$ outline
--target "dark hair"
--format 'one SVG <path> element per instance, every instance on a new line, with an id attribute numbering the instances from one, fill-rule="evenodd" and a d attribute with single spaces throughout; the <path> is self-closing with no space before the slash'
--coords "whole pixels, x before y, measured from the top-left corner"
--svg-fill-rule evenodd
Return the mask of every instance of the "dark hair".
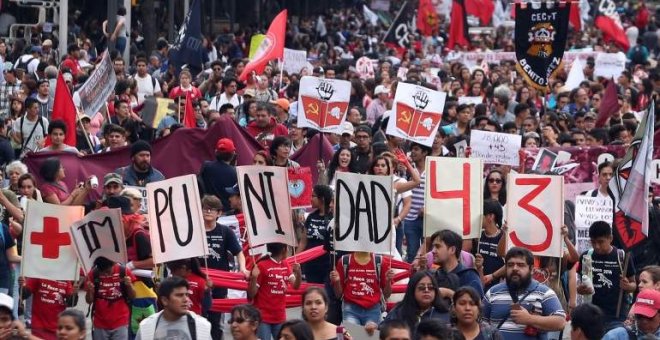
<path id="1" fill-rule="evenodd" d="M 454 307 L 459 299 L 464 295 L 468 295 L 472 301 L 478 308 L 480 314 L 482 311 L 481 299 L 480 295 L 473 287 L 467 286 L 462 286 L 455 291 L 452 297 L 452 302 Z M 457 322 L 457 320 L 452 320 L 453 324 Z"/>
<path id="2" fill-rule="evenodd" d="M 60 119 L 52 120 L 48 127 L 47 132 L 50 135 L 53 131 L 54 129 L 58 129 L 62 130 L 65 135 L 67 132 L 67 127 L 64 121 Z"/>
<path id="3" fill-rule="evenodd" d="M 272 141 L 269 151 L 271 156 L 275 157 L 277 149 L 282 145 L 291 145 L 291 141 L 288 137 L 282 136 L 276 136 Z"/>
<path id="4" fill-rule="evenodd" d="M 495 221 L 498 225 L 502 226 L 503 210 L 501 204 L 496 200 L 489 198 L 484 199 L 483 206 L 483 215 L 485 216 L 491 214 L 495 214 Z"/>
<path id="5" fill-rule="evenodd" d="M 238 81 L 234 78 L 232 77 L 229 77 L 222 79 L 222 83 L 221 81 L 223 88 L 224 88 L 228 86 L 233 82 L 237 82 Z"/>
<path id="6" fill-rule="evenodd" d="M 373 168 L 375 167 L 379 160 L 384 160 L 387 165 L 387 171 L 386 175 L 389 175 L 391 172 L 391 167 L 390 160 L 386 157 L 382 155 L 377 155 L 379 156 L 374 157 L 370 164 L 369 163 L 368 174 L 369 174 L 373 175 L 374 173 Z"/>
<path id="7" fill-rule="evenodd" d="M 42 164 L 39 170 L 39 175 L 47 182 L 55 182 L 57 174 L 61 166 L 60 158 L 52 157 L 45 160 Z"/>
<path id="8" fill-rule="evenodd" d="M 438 231 L 431 235 L 430 241 L 432 242 L 438 239 L 445 244 L 447 248 L 454 247 L 455 249 L 455 256 L 457 259 L 460 258 L 462 247 L 462 243 L 463 241 L 461 236 L 455 232 L 450 230 L 442 230 Z"/>
<path id="9" fill-rule="evenodd" d="M 588 132 L 588 135 L 592 137 L 596 140 L 600 140 L 605 145 L 609 143 L 608 134 L 607 130 L 603 128 L 594 128 Z"/>
<path id="10" fill-rule="evenodd" d="M 80 48 L 76 43 L 72 43 L 67 46 L 67 53 L 69 54 L 73 52 L 81 50 L 80 49 Z"/>
<path id="11" fill-rule="evenodd" d="M 604 315 L 601 309 L 597 306 L 590 303 L 584 303 L 577 306 L 571 313 L 571 327 L 573 330 L 580 329 L 588 340 L 598 340 L 602 338 L 605 333 L 604 319 Z"/>
<path id="12" fill-rule="evenodd" d="M 403 321 L 398 319 L 392 319 L 384 321 L 380 324 L 379 332 L 380 330 L 379 337 L 380 340 L 386 340 L 390 336 L 391 330 L 396 329 L 403 329 L 408 330 L 410 333 L 411 331 L 410 327 Z"/>
<path id="13" fill-rule="evenodd" d="M 483 197 L 485 199 L 490 199 L 491 195 L 488 186 L 488 180 L 491 174 L 496 173 L 500 175 L 502 182 L 502 187 L 498 195 L 498 201 L 502 206 L 506 205 L 507 200 L 506 183 L 506 178 L 500 169 L 492 169 L 488 174 L 484 182 Z"/>
<path id="14" fill-rule="evenodd" d="M 27 109 L 34 105 L 40 104 L 36 98 L 29 97 L 25 99 L 25 101 L 24 108 Z"/>
<path id="15" fill-rule="evenodd" d="M 643 268 L 640 273 L 643 272 L 647 272 L 651 277 L 652 281 L 654 284 L 660 281 L 660 266 L 656 265 L 650 265 Z"/>
<path id="16" fill-rule="evenodd" d="M 532 253 L 527 249 L 520 247 L 512 247 L 512 248 L 508 250 L 505 256 L 505 264 L 510 259 L 516 257 L 520 257 L 524 258 L 527 265 L 531 267 L 534 263 L 534 259 Z"/>
<path id="17" fill-rule="evenodd" d="M 181 259 L 173 261 L 167 262 L 166 265 L 171 272 L 175 271 L 182 268 L 186 268 L 190 269 L 192 273 L 202 278 L 206 278 L 206 274 L 202 273 L 201 266 L 197 258 L 187 258 L 185 259 Z"/>
<path id="18" fill-rule="evenodd" d="M 227 104 L 224 104 L 220 107 L 218 112 L 221 114 L 222 114 L 226 113 L 229 109 L 233 109 L 235 107 L 231 104 L 229 103 L 225 103 Z"/>
<path id="19" fill-rule="evenodd" d="M 438 339 L 449 340 L 453 340 L 464 339 L 460 332 L 454 331 L 449 327 L 441 323 L 434 319 L 426 319 L 421 321 L 417 327 L 416 334 L 419 337 L 429 336 L 434 337 Z"/>
<path id="20" fill-rule="evenodd" d="M 323 203 L 325 214 L 329 214 L 328 213 L 330 209 L 330 202 L 332 201 L 333 195 L 333 191 L 329 186 L 325 185 L 315 185 L 313 188 L 313 192 Z"/>
<path id="21" fill-rule="evenodd" d="M 158 297 L 159 299 L 163 297 L 169 298 L 173 291 L 177 288 L 184 288 L 189 289 L 189 283 L 184 279 L 180 277 L 176 276 L 172 276 L 162 280 L 158 289 Z"/>
<path id="22" fill-rule="evenodd" d="M 20 188 L 23 181 L 30 180 L 32 181 L 36 189 L 37 185 L 37 182 L 35 178 L 32 174 L 29 173 L 25 173 L 18 178 L 17 184 L 18 188 Z M 35 190 L 32 197 L 33 199 L 37 199 L 37 190 Z"/>
<path id="23" fill-rule="evenodd" d="M 126 136 L 126 130 L 122 127 L 116 124 L 107 124 L 103 129 L 103 135 L 106 136 L 112 133 L 118 133 L 122 135 Z"/>
<path id="24" fill-rule="evenodd" d="M 302 295 L 301 301 L 303 308 L 302 317 L 304 320 L 308 320 L 307 319 L 304 313 L 304 308 L 305 300 L 308 295 L 312 293 L 316 293 L 320 295 L 321 295 L 322 299 L 326 305 L 327 307 L 329 303 L 329 299 L 325 290 L 326 289 L 320 288 L 322 287 L 311 286 L 306 289 Z"/>
<path id="25" fill-rule="evenodd" d="M 358 132 L 362 132 L 367 133 L 370 137 L 372 136 L 372 132 L 370 127 L 366 125 L 360 125 L 356 127 L 355 128 L 354 135 L 357 135 Z"/>
<path id="26" fill-rule="evenodd" d="M 594 221 L 589 228 L 589 236 L 591 240 L 594 240 L 603 237 L 608 237 L 612 236 L 612 232 L 610 224 L 604 221 Z"/>
<path id="27" fill-rule="evenodd" d="M 414 148 L 412 147 L 416 147 L 420 148 L 422 152 L 427 152 L 425 153 L 430 154 L 432 150 L 432 148 L 430 147 L 419 143 L 413 142 L 412 144 L 411 142 L 410 149 Z"/>
<path id="28" fill-rule="evenodd" d="M 524 103 L 519 103 L 521 104 L 517 104 L 514 109 L 514 114 L 516 117 L 522 112 L 528 109 L 530 109 L 530 106 Z"/>
<path id="29" fill-rule="evenodd" d="M 73 320 L 75 324 L 81 331 L 85 331 L 86 329 L 86 318 L 85 314 L 81 311 L 77 309 L 73 308 L 67 308 L 58 315 L 58 319 L 65 317 L 71 317 Z"/>
<path id="30" fill-rule="evenodd" d="M 606 167 L 614 168 L 613 167 L 613 163 L 609 161 L 605 161 L 598 165 L 598 174 L 600 174 L 602 170 Z"/>
<path id="31" fill-rule="evenodd" d="M 257 155 L 259 155 L 265 158 L 266 164 L 266 165 L 270 165 L 269 166 L 273 164 L 271 157 L 267 154 L 265 150 L 260 150 L 255 153 L 255 157 Z"/>
<path id="32" fill-rule="evenodd" d="M 428 277 L 431 281 L 435 294 L 435 298 L 432 304 L 432 308 L 434 308 L 441 312 L 447 312 L 449 309 L 438 292 L 439 286 L 433 274 L 429 271 L 418 271 L 410 277 L 403 299 L 394 307 L 400 310 L 399 314 L 410 329 L 414 329 L 419 321 L 418 317 L 420 310 L 420 308 L 415 298 L 415 292 L 417 285 L 423 278 Z"/>
<path id="33" fill-rule="evenodd" d="M 258 325 L 261 321 L 261 314 L 259 310 L 251 304 L 241 304 L 233 307 L 230 313 L 230 318 L 233 318 L 233 315 L 237 313 L 246 319 L 250 320 Z"/>
<path id="34" fill-rule="evenodd" d="M 123 7 L 119 7 L 117 11 L 117 15 L 118 15 L 122 16 L 127 14 L 127 10 L 126 8 L 122 6 Z"/>
<path id="35" fill-rule="evenodd" d="M 302 320 L 295 319 L 293 320 L 289 320 L 283 323 L 277 336 L 277 340 L 281 338 L 282 331 L 286 328 L 288 328 L 294 336 L 296 340 L 314 340 L 313 333 L 310 326 L 306 322 Z"/>
<path id="36" fill-rule="evenodd" d="M 340 147 L 334 154 L 329 164 L 328 163 L 327 174 L 328 180 L 332 180 L 334 178 L 336 171 L 339 166 L 339 157 L 340 153 L 344 150 L 348 151 L 351 155 L 351 159 L 348 165 L 348 171 L 353 172 L 355 165 L 355 158 L 350 148 L 346 147 Z"/>
<path id="37" fill-rule="evenodd" d="M 266 244 L 267 252 L 271 254 L 271 256 L 276 256 L 286 251 L 287 249 L 287 245 L 283 243 L 271 242 L 273 243 L 268 243 L 267 246 Z M 264 256 L 259 261 L 264 260 L 262 259 L 268 258 Z"/>

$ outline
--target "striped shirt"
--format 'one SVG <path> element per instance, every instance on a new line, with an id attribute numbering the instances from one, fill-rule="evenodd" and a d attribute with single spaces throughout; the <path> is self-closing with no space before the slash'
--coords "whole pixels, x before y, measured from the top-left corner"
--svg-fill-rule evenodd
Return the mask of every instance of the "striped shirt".
<path id="1" fill-rule="evenodd" d="M 405 218 L 406 221 L 413 221 L 418 219 L 420 211 L 424 204 L 425 186 L 425 171 L 420 174 L 421 180 L 420 185 L 412 189 L 411 207 L 408 214 Z"/>
<path id="2" fill-rule="evenodd" d="M 486 294 L 483 300 L 483 310 L 484 320 L 494 326 L 498 326 L 505 317 L 506 320 L 499 329 L 503 337 L 508 340 L 525 340 L 532 339 L 547 340 L 547 333 L 539 330 L 537 337 L 528 336 L 524 334 L 525 325 L 521 325 L 514 323 L 510 316 L 511 306 L 513 302 L 506 283 L 500 283 L 491 288 Z M 518 295 L 519 299 L 528 294 L 519 304 L 533 314 L 547 316 L 560 316 L 565 319 L 566 314 L 553 290 L 533 279 L 526 290 Z"/>

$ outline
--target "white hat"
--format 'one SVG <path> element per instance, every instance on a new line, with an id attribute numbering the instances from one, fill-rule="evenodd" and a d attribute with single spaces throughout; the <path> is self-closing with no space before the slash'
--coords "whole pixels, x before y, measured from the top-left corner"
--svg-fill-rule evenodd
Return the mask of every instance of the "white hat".
<path id="1" fill-rule="evenodd" d="M 390 92 L 388 88 L 387 88 L 383 85 L 377 85 L 374 92 L 375 95 L 384 94 L 389 94 Z"/>
<path id="2" fill-rule="evenodd" d="M 344 134 L 348 134 L 353 135 L 354 131 L 354 127 L 352 123 L 350 122 L 345 122 L 342 124 L 343 130 L 342 135 Z"/>
<path id="3" fill-rule="evenodd" d="M 0 293 L 0 307 L 4 307 L 7 308 L 11 311 L 12 311 L 14 306 L 13 299 L 13 298 L 6 294 L 2 293 Z"/>

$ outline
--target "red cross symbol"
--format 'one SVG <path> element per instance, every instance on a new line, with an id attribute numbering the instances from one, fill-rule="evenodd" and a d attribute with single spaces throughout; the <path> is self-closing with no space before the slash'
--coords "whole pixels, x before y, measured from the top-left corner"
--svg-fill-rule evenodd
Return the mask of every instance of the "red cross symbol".
<path id="1" fill-rule="evenodd" d="M 42 258 L 55 259 L 59 258 L 60 246 L 72 245 L 69 233 L 63 233 L 59 232 L 59 220 L 54 217 L 43 217 L 43 232 L 31 232 L 30 242 L 33 244 L 42 246 Z"/>

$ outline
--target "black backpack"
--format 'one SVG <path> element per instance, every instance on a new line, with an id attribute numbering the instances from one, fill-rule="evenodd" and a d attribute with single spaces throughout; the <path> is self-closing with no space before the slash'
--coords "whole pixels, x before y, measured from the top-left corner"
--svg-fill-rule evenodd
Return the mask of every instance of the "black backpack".
<path id="1" fill-rule="evenodd" d="M 94 300 L 89 306 L 87 316 L 90 316 L 91 313 L 93 313 L 95 303 L 94 302 L 98 297 L 99 288 L 100 284 L 100 272 L 97 267 L 94 267 L 93 272 L 94 296 Z M 123 279 L 126 275 L 126 267 L 120 263 L 119 273 L 120 281 L 120 289 L 123 298 L 126 303 L 130 306 L 130 300 L 128 296 L 128 291 Z"/>
<path id="2" fill-rule="evenodd" d="M 633 64 L 644 64 L 646 61 L 644 55 L 642 46 L 638 45 L 633 48 L 633 49 L 631 57 L 631 60 Z"/>
<path id="3" fill-rule="evenodd" d="M 22 57 L 20 57 L 17 65 L 16 69 L 22 69 L 26 71 L 27 73 L 28 66 L 32 61 L 36 59 L 36 58 L 31 56 L 31 57 L 26 60 Z"/>

